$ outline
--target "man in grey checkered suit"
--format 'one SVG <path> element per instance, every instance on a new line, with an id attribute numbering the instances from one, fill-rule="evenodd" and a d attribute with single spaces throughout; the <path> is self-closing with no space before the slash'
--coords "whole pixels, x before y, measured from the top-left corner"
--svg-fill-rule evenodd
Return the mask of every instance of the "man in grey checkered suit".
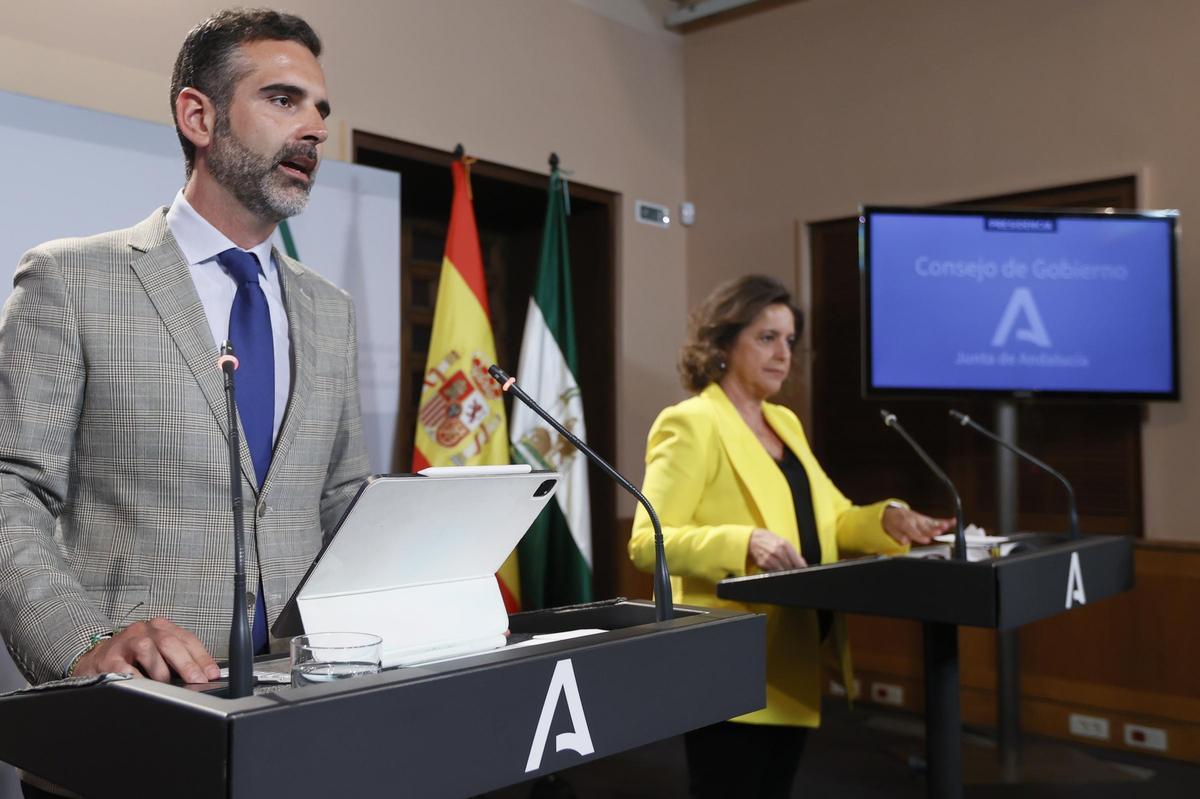
<path id="1" fill-rule="evenodd" d="M 270 247 L 276 223 L 303 210 L 318 164 L 329 112 L 318 37 L 304 21 L 291 15 L 243 10 L 219 13 L 189 32 L 176 64 L 170 98 L 189 179 L 172 204 L 129 229 L 40 245 L 23 256 L 0 325 L 0 631 L 21 671 L 33 682 L 107 671 L 134 671 L 162 681 L 174 674 L 198 683 L 218 676 L 213 658 L 225 657 L 233 604 L 233 546 L 225 402 L 217 358 L 239 286 L 217 255 L 235 248 L 258 257 L 274 355 L 273 448 L 261 486 L 243 436 L 241 457 L 251 609 L 261 588 L 268 623 L 279 613 L 369 470 L 361 434 L 354 313 L 349 297 L 301 264 Z"/>

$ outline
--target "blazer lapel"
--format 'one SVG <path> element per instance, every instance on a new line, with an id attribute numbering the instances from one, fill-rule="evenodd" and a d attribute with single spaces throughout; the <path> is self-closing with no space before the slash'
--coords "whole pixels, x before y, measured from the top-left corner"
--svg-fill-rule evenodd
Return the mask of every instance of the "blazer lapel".
<path id="1" fill-rule="evenodd" d="M 270 467 L 263 488 L 267 487 L 293 445 L 311 393 L 311 376 L 316 363 L 312 340 L 315 312 L 312 298 L 304 282 L 301 269 L 292 261 L 273 249 L 273 255 L 278 267 L 288 321 L 292 356 L 292 386 L 284 417 L 275 446 Z"/>
<path id="2" fill-rule="evenodd" d="M 720 387 L 714 382 L 702 392 L 713 410 L 722 444 L 738 477 L 748 490 L 752 501 L 767 529 L 791 541 L 798 542 L 798 531 L 790 489 L 782 472 Z"/>
<path id="3" fill-rule="evenodd" d="M 134 251 L 131 268 L 141 283 L 167 330 L 196 379 L 225 437 L 229 433 L 222 375 L 216 364 L 217 353 L 209 324 L 188 267 L 165 221 L 165 209 L 161 209 L 133 229 L 130 245 Z M 240 464 L 243 472 L 252 486 L 257 483 L 250 455 L 243 434 L 240 438 Z"/>

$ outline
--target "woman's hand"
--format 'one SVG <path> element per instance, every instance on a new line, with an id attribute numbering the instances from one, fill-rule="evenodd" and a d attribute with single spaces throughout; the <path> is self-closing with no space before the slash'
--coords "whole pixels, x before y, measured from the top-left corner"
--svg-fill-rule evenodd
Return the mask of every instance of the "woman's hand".
<path id="1" fill-rule="evenodd" d="M 955 524 L 955 519 L 941 519 L 930 517 L 900 506 L 893 505 L 885 509 L 882 519 L 882 524 L 886 533 L 903 546 L 910 543 L 927 544 L 936 536 L 945 532 Z"/>
<path id="2" fill-rule="evenodd" d="M 751 533 L 748 548 L 748 560 L 765 572 L 805 568 L 807 564 L 795 547 L 780 536 L 764 529 L 756 528 Z"/>

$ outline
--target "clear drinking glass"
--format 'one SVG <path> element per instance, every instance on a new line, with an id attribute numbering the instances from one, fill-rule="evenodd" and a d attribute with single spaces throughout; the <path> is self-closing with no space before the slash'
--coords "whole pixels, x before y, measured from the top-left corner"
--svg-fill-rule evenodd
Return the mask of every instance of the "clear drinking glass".
<path id="1" fill-rule="evenodd" d="M 291 638 L 291 670 L 292 686 L 297 687 L 330 682 L 376 673 L 381 669 L 381 648 L 382 640 L 379 636 L 367 633 L 345 632 L 325 632 L 299 636 Z"/>

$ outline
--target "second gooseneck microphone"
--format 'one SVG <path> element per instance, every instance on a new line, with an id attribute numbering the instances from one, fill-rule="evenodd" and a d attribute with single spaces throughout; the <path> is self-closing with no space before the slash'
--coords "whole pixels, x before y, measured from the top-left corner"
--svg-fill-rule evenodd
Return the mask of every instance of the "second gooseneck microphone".
<path id="1" fill-rule="evenodd" d="M 899 423 L 896 416 L 886 410 L 881 410 L 880 414 L 885 425 L 895 430 L 911 447 L 949 490 L 954 500 L 956 521 L 956 526 L 953 558 L 964 562 L 968 559 L 965 539 L 963 514 L 961 498 L 952 482 L 942 469 L 938 467 L 925 451 L 903 428 Z"/>
<path id="2" fill-rule="evenodd" d="M 537 414 L 581 452 L 593 463 L 639 501 L 648 513 L 654 529 L 655 551 L 654 590 L 656 606 L 656 621 L 665 621 L 673 618 L 673 599 L 660 522 L 654 508 L 639 490 L 595 452 L 544 409 L 516 384 L 516 380 L 495 364 L 488 368 L 489 374 L 499 383 L 504 391 L 513 395 Z"/>
<path id="3" fill-rule="evenodd" d="M 227 409 L 231 496 L 234 528 L 234 595 L 229 647 L 229 698 L 239 698 L 251 695 L 253 687 L 253 661 L 252 638 L 248 617 L 243 517 L 243 500 L 240 467 L 240 446 L 238 420 L 234 389 L 234 373 L 239 364 L 230 342 L 226 341 L 221 345 L 218 365 L 223 373 Z"/>
<path id="4" fill-rule="evenodd" d="M 1072 540 L 1078 539 L 1080 535 L 1075 495 L 1072 486 L 1065 476 L 1044 462 L 1012 443 L 1007 441 L 978 424 L 967 415 L 951 408 L 949 415 L 965 427 L 969 427 L 1022 458 L 1039 467 L 1057 479 L 1064 487 L 1067 493 L 1068 506 L 1069 535 Z"/>

